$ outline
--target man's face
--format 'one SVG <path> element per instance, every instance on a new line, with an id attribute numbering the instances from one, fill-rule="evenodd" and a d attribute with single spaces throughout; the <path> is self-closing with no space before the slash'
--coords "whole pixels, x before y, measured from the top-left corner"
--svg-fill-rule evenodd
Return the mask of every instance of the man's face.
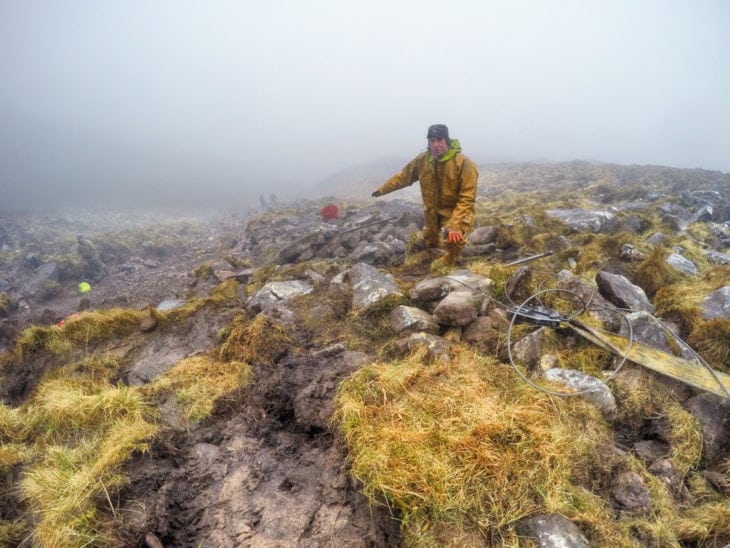
<path id="1" fill-rule="evenodd" d="M 449 148 L 445 139 L 441 138 L 433 137 L 428 138 L 428 147 L 431 154 L 435 159 L 439 159 L 446 153 Z"/>

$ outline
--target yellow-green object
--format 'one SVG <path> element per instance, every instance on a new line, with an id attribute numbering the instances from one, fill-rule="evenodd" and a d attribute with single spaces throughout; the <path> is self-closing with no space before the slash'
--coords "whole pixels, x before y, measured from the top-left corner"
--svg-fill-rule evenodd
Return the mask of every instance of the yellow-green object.
<path id="1" fill-rule="evenodd" d="M 90 291 L 91 287 L 89 283 L 84 281 L 84 282 L 79 283 L 78 288 L 80 293 L 86 293 Z"/>

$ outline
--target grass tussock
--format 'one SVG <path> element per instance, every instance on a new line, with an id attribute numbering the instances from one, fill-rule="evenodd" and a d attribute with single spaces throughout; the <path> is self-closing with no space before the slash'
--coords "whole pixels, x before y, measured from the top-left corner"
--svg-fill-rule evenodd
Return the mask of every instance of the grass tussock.
<path id="1" fill-rule="evenodd" d="M 91 311 L 73 315 L 64 321 L 62 325 L 46 326 L 33 325 L 23 330 L 16 343 L 13 354 L 14 359 L 22 360 L 24 356 L 42 350 L 55 355 L 61 355 L 75 348 L 80 348 L 86 345 L 115 336 L 122 337 L 136 330 L 145 313 L 140 311 L 128 309 L 113 308 L 113 309 Z"/>
<path id="2" fill-rule="evenodd" d="M 112 422 L 75 445 L 46 446 L 40 459 L 27 468 L 20 484 L 20 496 L 34 511 L 36 518 L 33 534 L 34 541 L 43 546 L 75 546 L 108 544 L 114 538 L 107 513 L 114 514 L 110 494 L 126 482 L 119 469 L 132 452 L 145 450 L 149 439 L 155 434 L 157 426 L 139 417 L 130 416 Z"/>
<path id="3" fill-rule="evenodd" d="M 145 392 L 158 399 L 169 393 L 174 394 L 175 399 L 180 408 L 183 421 L 187 427 L 200 422 L 211 414 L 215 405 L 223 398 L 248 385 L 252 376 L 251 368 L 248 364 L 238 361 L 222 361 L 206 355 L 198 355 L 181 361 L 152 384 L 145 388 Z"/>
<path id="4" fill-rule="evenodd" d="M 688 337 L 687 341 L 708 363 L 725 372 L 730 372 L 730 319 L 719 318 L 711 320 L 704 321 L 696 325 Z"/>
<path id="5" fill-rule="evenodd" d="M 632 282 L 642 288 L 648 297 L 652 299 L 659 290 L 675 283 L 681 279 L 681 274 L 666 262 L 668 254 L 665 248 L 657 247 L 650 253 L 644 261 L 637 267 L 633 277 Z"/>
<path id="6" fill-rule="evenodd" d="M 18 487 L 18 498 L 32 510 L 34 525 L 32 536 L 35 544 L 45 546 L 107 545 L 113 537 L 114 511 L 110 497 L 126 480 L 120 469 L 133 453 L 146 450 L 147 444 L 158 430 L 152 409 L 134 387 L 111 386 L 103 378 L 55 376 L 43 382 L 30 400 L 21 407 L 11 409 L 4 406 L 0 409 L 0 468 L 23 464 L 24 468 Z M 2 527 L 13 527 L 11 523 L 3 523 Z"/>
<path id="7" fill-rule="evenodd" d="M 474 531 L 484 539 L 514 541 L 513 524 L 520 518 L 546 509 L 572 514 L 576 489 L 569 483 L 575 463 L 608 441 L 609 432 L 595 410 L 571 400 L 556 399 L 534 390 L 517 380 L 505 366 L 463 351 L 450 365 L 425 366 L 416 358 L 390 364 L 376 363 L 359 371 L 343 383 L 338 394 L 335 418 L 350 448 L 352 473 L 363 485 L 363 491 L 372 501 L 385 502 L 397 510 L 402 519 L 406 543 L 410 545 L 437 545 L 442 531 Z"/>
<path id="8" fill-rule="evenodd" d="M 237 361 L 251 364 L 255 362 L 271 363 L 286 353 L 291 343 L 291 339 L 283 327 L 262 314 L 257 315 L 252 321 L 242 314 L 236 317 L 229 328 L 222 333 L 224 340 L 219 350 L 219 358 L 224 361 Z"/>

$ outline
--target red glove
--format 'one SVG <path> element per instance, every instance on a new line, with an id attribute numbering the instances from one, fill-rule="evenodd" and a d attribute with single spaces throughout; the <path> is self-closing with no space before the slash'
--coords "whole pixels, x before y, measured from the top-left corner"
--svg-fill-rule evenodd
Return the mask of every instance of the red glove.
<path id="1" fill-rule="evenodd" d="M 447 238 L 449 243 L 457 243 L 462 241 L 463 237 L 461 232 L 447 228 Z"/>

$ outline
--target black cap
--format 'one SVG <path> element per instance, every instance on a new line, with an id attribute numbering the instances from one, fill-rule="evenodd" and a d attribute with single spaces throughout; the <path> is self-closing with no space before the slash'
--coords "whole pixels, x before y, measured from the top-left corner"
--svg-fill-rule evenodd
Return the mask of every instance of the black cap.
<path id="1" fill-rule="evenodd" d="M 427 134 L 427 139 L 434 138 L 444 139 L 445 141 L 450 142 L 448 128 L 445 124 L 434 124 L 429 127 Z"/>

